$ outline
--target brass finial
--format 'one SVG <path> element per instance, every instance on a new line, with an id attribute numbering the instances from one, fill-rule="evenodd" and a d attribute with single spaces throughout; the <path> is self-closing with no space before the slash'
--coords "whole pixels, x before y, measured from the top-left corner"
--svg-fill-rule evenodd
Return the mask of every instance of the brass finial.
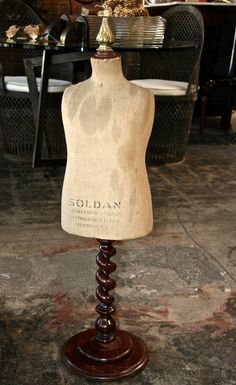
<path id="1" fill-rule="evenodd" d="M 112 52 L 113 50 L 111 46 L 111 44 L 115 41 L 114 36 L 109 26 L 108 19 L 107 17 L 103 17 L 99 32 L 96 38 L 96 40 L 99 44 L 99 46 L 97 49 L 98 52 Z"/>

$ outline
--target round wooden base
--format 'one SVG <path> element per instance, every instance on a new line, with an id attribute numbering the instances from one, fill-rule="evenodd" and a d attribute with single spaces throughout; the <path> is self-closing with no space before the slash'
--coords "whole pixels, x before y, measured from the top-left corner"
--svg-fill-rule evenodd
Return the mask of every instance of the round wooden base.
<path id="1" fill-rule="evenodd" d="M 142 370 L 148 361 L 148 353 L 146 345 L 142 340 L 130 333 L 119 330 L 116 331 L 116 337 L 112 342 L 104 344 L 96 340 L 96 329 L 89 329 L 70 338 L 64 347 L 63 354 L 63 359 L 66 365 L 74 371 L 90 379 L 107 381 L 111 380 L 115 380 L 134 375 Z"/>

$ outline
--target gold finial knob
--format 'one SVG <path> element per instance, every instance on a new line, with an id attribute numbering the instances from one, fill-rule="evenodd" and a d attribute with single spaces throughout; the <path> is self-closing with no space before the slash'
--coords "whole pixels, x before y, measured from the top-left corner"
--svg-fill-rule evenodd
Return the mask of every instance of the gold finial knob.
<path id="1" fill-rule="evenodd" d="M 97 49 L 98 52 L 110 52 L 114 50 L 111 48 L 111 44 L 115 41 L 114 36 L 109 26 L 108 19 L 107 17 L 103 17 L 99 32 L 96 38 L 96 40 L 99 44 L 99 46 Z"/>

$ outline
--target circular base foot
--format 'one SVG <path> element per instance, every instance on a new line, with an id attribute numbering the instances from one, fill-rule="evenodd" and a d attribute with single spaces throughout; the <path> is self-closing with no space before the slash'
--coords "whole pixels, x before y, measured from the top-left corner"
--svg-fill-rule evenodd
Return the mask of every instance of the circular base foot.
<path id="1" fill-rule="evenodd" d="M 64 347 L 63 354 L 63 359 L 66 365 L 74 371 L 90 379 L 107 381 L 110 380 L 116 380 L 133 375 L 141 371 L 148 361 L 148 353 L 146 345 L 142 340 L 130 333 L 119 330 L 116 331 L 116 338 L 111 342 L 107 344 L 101 343 L 96 340 L 96 331 L 93 329 L 89 329 L 70 338 Z"/>

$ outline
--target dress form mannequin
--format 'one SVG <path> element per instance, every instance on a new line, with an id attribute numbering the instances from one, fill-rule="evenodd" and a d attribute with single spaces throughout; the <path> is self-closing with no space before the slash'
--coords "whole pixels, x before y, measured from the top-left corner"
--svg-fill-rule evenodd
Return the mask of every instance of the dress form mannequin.
<path id="1" fill-rule="evenodd" d="M 90 237 L 118 240 L 135 238 L 147 235 L 152 229 L 152 212 L 151 197 L 145 164 L 145 153 L 152 126 L 154 105 L 153 96 L 148 91 L 129 82 L 123 76 L 120 56 L 106 59 L 92 58 L 92 77 L 84 82 L 68 88 L 64 94 L 62 106 L 63 119 L 67 144 L 68 156 L 62 198 L 62 226 L 64 230 L 72 234 Z"/>
<path id="2" fill-rule="evenodd" d="M 90 79 L 69 88 L 63 93 L 62 112 L 66 138 L 68 157 L 62 195 L 62 228 L 72 234 L 100 239 L 100 251 L 97 257 L 98 270 L 96 278 L 99 285 L 96 294 L 100 302 L 96 309 L 99 315 L 94 328 L 78 334 L 70 339 L 64 347 L 64 362 L 75 371 L 91 379 L 110 380 L 122 378 L 140 371 L 146 364 L 148 357 L 146 346 L 139 338 L 129 333 L 115 329 L 115 321 L 111 315 L 115 310 L 112 304 L 114 299 L 108 292 L 115 287 L 115 282 L 109 275 L 117 267 L 110 259 L 116 252 L 110 240 L 130 239 L 147 235 L 151 231 L 153 223 L 151 197 L 145 163 L 145 153 L 152 126 L 154 114 L 154 97 L 150 92 L 127 81 L 123 76 L 120 57 L 107 46 L 101 48 L 92 60 L 92 75 Z M 104 18 L 101 29 L 105 27 L 106 35 L 110 36 Z"/>

